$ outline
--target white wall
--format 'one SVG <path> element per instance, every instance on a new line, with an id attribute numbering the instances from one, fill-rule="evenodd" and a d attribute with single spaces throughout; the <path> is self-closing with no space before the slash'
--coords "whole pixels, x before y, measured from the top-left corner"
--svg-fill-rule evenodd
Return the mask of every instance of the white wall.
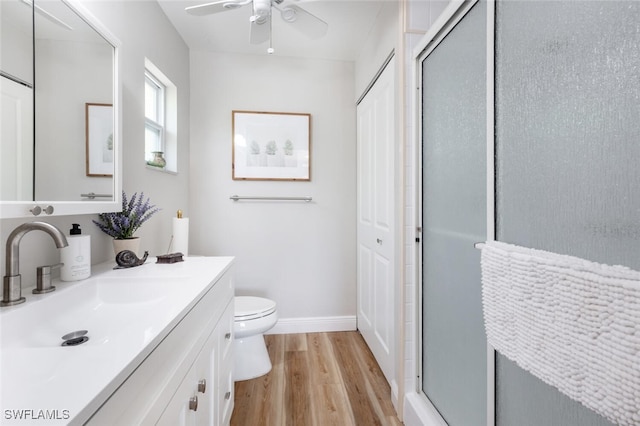
<path id="1" fill-rule="evenodd" d="M 122 106 L 123 127 L 124 189 L 129 193 L 144 191 L 163 211 L 146 223 L 138 233 L 143 239 L 142 249 L 149 250 L 152 255 L 165 252 L 169 243 L 171 232 L 171 218 L 177 209 L 188 205 L 189 117 L 189 63 L 187 47 L 155 1 L 97 0 L 83 2 L 84 6 L 121 41 L 120 67 L 123 90 Z M 144 61 L 145 56 L 151 59 L 178 87 L 178 138 L 179 174 L 173 175 L 147 169 L 144 159 Z M 35 267 L 59 262 L 59 254 L 49 236 L 41 232 L 31 232 L 24 237 L 21 246 L 21 270 L 24 286 L 35 285 Z M 84 233 L 92 236 L 92 264 L 114 259 L 110 238 L 100 232 L 91 222 L 95 215 L 77 216 L 49 217 L 43 216 L 33 219 L 50 222 L 67 233 L 72 223 L 80 223 Z M 16 226 L 28 220 L 6 219 L 0 221 L 0 258 L 4 260 L 6 240 L 9 234 Z M 5 263 L 0 261 L 1 273 L 5 275 Z"/>
<path id="2" fill-rule="evenodd" d="M 162 211 L 151 218 L 136 234 L 142 238 L 141 250 L 148 250 L 151 255 L 166 253 L 169 246 L 172 230 L 171 219 L 178 209 L 186 210 L 189 199 L 189 126 L 190 103 L 189 50 L 156 1 L 96 0 L 86 2 L 86 6 L 122 41 L 121 57 L 123 119 L 124 166 L 123 189 L 129 194 L 144 192 Z M 152 61 L 177 87 L 178 109 L 178 174 L 170 174 L 147 167 L 144 158 L 144 77 L 145 57 Z"/>
<path id="3" fill-rule="evenodd" d="M 377 73 L 384 62 L 391 52 L 398 48 L 398 28 L 399 24 L 398 15 L 400 6 L 400 2 L 393 1 L 391 2 L 383 2 L 382 7 L 374 25 L 364 44 L 359 51 L 355 66 L 355 74 L 356 100 L 362 96 L 365 90 Z"/>
<path id="4" fill-rule="evenodd" d="M 31 10 L 17 0 L 10 1 L 6 0 L 0 2 L 0 68 L 4 71 L 29 83 L 33 84 L 33 62 L 32 58 L 33 48 L 33 36 L 29 22 L 31 22 Z"/>
<path id="5" fill-rule="evenodd" d="M 191 52 L 191 200 L 187 214 L 191 220 L 190 249 L 192 254 L 211 255 L 232 255 L 237 257 L 236 280 L 237 293 L 269 297 L 277 302 L 281 322 L 275 330 L 285 331 L 283 323 L 300 323 L 301 318 L 329 318 L 349 317 L 351 326 L 355 326 L 356 295 L 355 276 L 355 205 L 356 184 L 354 78 L 352 62 L 306 60 L 264 55 L 255 56 L 196 52 Z M 235 181 L 231 179 L 231 124 L 232 110 L 311 113 L 311 182 Z M 229 199 L 232 194 L 272 196 L 313 196 L 313 202 L 234 202 Z"/>

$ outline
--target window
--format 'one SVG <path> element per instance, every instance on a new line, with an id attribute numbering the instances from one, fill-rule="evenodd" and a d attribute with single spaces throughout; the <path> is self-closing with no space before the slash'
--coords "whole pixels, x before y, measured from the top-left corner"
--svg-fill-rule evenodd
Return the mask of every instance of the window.
<path id="1" fill-rule="evenodd" d="M 164 137 L 165 97 L 165 86 L 147 70 L 145 72 L 145 158 L 147 164 L 154 165 L 154 158 L 158 152 L 162 153 L 164 159 L 165 145 Z"/>
<path id="2" fill-rule="evenodd" d="M 145 161 L 148 168 L 177 173 L 177 87 L 152 63 L 146 58 L 145 63 Z"/>

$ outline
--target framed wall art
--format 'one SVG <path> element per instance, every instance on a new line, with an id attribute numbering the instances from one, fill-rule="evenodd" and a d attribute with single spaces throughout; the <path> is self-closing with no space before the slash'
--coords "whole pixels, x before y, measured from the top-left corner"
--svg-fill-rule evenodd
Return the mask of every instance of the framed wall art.
<path id="1" fill-rule="evenodd" d="M 97 177 L 109 177 L 113 175 L 114 165 L 113 132 L 113 108 L 111 104 L 85 103 L 85 109 L 86 154 L 86 176 Z"/>
<path id="2" fill-rule="evenodd" d="M 269 180 L 310 181 L 311 152 L 310 129 L 310 114 L 303 113 L 257 112 L 251 111 L 232 111 L 232 179 L 237 180 Z"/>

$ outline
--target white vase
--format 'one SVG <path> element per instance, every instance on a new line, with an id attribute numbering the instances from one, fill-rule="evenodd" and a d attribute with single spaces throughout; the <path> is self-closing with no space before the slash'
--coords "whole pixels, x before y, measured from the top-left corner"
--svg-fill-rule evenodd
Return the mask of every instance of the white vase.
<path id="1" fill-rule="evenodd" d="M 132 237 L 134 238 L 122 239 L 113 239 L 113 245 L 115 256 L 121 251 L 125 250 L 129 250 L 136 254 L 136 256 L 139 256 L 140 238 L 138 237 Z"/>

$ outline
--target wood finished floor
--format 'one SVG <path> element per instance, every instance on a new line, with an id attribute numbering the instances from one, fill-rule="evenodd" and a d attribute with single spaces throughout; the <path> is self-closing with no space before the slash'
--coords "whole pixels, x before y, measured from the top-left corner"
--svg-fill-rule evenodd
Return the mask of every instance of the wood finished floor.
<path id="1" fill-rule="evenodd" d="M 390 388 L 371 352 L 359 332 L 342 332 L 276 335 L 266 335 L 265 339 L 273 367 L 267 375 L 235 384 L 235 406 L 231 421 L 231 426 L 325 426 L 329 425 L 344 426 L 403 425 L 396 416 L 390 397 Z"/>

